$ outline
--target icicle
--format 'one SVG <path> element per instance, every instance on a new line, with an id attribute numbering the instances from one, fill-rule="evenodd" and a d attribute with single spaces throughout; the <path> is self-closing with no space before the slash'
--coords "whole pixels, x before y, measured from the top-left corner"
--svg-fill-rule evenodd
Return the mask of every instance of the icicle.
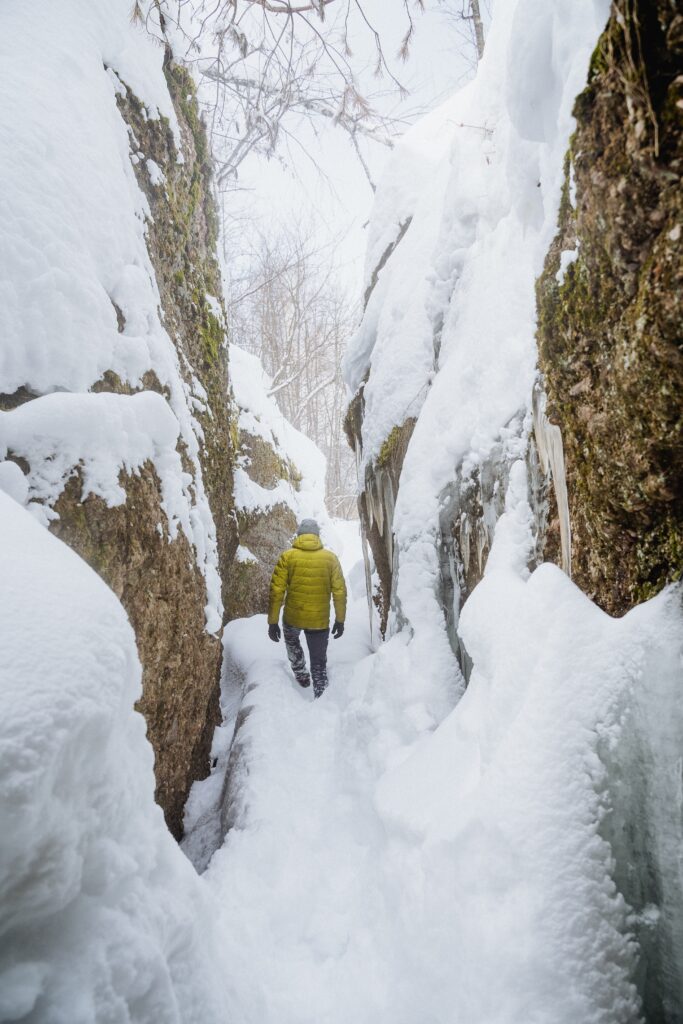
<path id="1" fill-rule="evenodd" d="M 465 574 L 468 573 L 470 561 L 470 537 L 471 533 L 469 519 L 466 513 L 462 513 L 460 522 L 459 535 L 461 553 Z"/>
<path id="2" fill-rule="evenodd" d="M 562 437 L 560 428 L 549 421 L 545 413 L 546 395 L 537 385 L 534 389 L 532 407 L 533 415 L 534 433 L 540 461 L 544 473 L 552 478 L 559 515 L 560 525 L 562 568 L 571 579 L 571 532 Z"/>
<path id="3" fill-rule="evenodd" d="M 484 521 L 480 519 L 476 523 L 476 544 L 477 564 L 481 576 L 483 569 L 483 551 L 489 547 L 489 536 L 487 527 Z"/>
<path id="4" fill-rule="evenodd" d="M 384 496 L 386 501 L 387 515 L 393 526 L 393 521 L 395 505 L 395 498 L 392 479 L 390 474 L 388 472 L 385 477 L 384 492 Z"/>
<path id="5" fill-rule="evenodd" d="M 457 637 L 457 628 L 459 620 L 460 598 L 460 582 L 458 576 L 455 558 L 455 554 L 452 548 L 449 547 L 448 554 L 449 571 L 453 590 L 452 603 L 452 611 L 454 636 Z"/>
<path id="6" fill-rule="evenodd" d="M 374 522 L 374 513 L 372 489 L 372 484 L 370 476 L 366 476 L 365 501 L 368 523 L 368 529 L 372 529 Z"/>
<path id="7" fill-rule="evenodd" d="M 384 504 L 388 527 L 386 541 L 389 564 L 393 563 L 393 519 L 395 502 L 391 475 L 387 472 L 383 477 L 382 500 Z"/>
<path id="8" fill-rule="evenodd" d="M 378 469 L 376 476 L 373 476 L 373 494 L 376 498 L 376 518 L 380 535 L 384 536 L 384 526 L 385 518 L 381 484 L 382 470 Z"/>
<path id="9" fill-rule="evenodd" d="M 366 593 L 368 606 L 370 638 L 371 642 L 373 638 L 373 615 L 372 592 L 372 574 L 367 539 L 365 531 L 361 521 L 361 544 L 365 573 Z"/>

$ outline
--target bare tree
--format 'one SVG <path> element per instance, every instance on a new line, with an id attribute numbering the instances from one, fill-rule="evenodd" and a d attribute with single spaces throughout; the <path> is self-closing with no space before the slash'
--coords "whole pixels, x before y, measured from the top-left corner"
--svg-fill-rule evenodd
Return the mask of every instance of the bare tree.
<path id="1" fill-rule="evenodd" d="M 341 428 L 347 395 L 340 371 L 343 353 L 358 310 L 339 282 L 333 260 L 315 245 L 311 235 L 295 227 L 279 230 L 277 235 L 260 235 L 240 274 L 232 273 L 228 286 L 228 305 L 233 337 L 236 343 L 259 356 L 272 381 L 270 392 L 289 421 L 314 441 L 326 455 L 328 465 L 326 492 L 328 506 L 334 515 L 355 516 L 355 467 Z M 228 264 L 233 267 L 237 264 L 230 253 Z"/>
<path id="2" fill-rule="evenodd" d="M 358 141 L 363 138 L 390 147 L 393 138 L 408 122 L 383 115 L 360 87 L 351 45 L 351 35 L 361 30 L 370 35 L 374 52 L 374 73 L 402 95 L 406 94 L 384 51 L 380 35 L 367 13 L 363 0 L 133 0 L 133 15 L 161 35 L 167 45 L 171 37 L 176 55 L 194 66 L 207 86 L 201 93 L 207 113 L 220 190 L 231 188 L 246 157 L 255 153 L 270 158 L 279 154 L 281 141 L 288 139 L 295 147 L 300 144 L 297 128 L 301 120 L 332 123 L 346 131 L 369 179 L 368 165 Z M 423 0 L 394 0 L 407 25 L 397 57 L 406 60 L 415 28 L 413 11 L 423 10 Z"/>

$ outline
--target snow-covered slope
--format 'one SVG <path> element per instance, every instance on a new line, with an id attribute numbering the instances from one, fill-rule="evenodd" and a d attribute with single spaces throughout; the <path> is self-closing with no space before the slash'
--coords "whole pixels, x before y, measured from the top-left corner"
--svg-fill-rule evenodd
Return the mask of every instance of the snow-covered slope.
<path id="1" fill-rule="evenodd" d="M 547 420 L 538 386 L 535 285 L 556 230 L 574 103 L 610 9 L 603 0 L 500 0 L 475 79 L 420 128 L 406 137 L 380 188 L 367 257 L 367 311 L 347 355 L 347 380 L 354 396 L 347 423 L 360 461 L 361 512 L 379 566 L 391 640 L 372 662 L 370 685 L 383 703 L 391 685 L 395 715 L 419 723 L 395 759 L 405 762 L 378 779 L 377 807 L 384 821 L 417 850 L 426 936 L 433 929 L 451 950 L 450 966 L 458 989 L 433 1005 L 433 1020 L 638 1021 L 640 997 L 660 978 L 668 1020 L 678 1020 L 681 1004 L 679 972 L 669 968 L 683 950 L 675 921 L 680 914 L 681 796 L 674 794 L 682 737 L 680 589 L 613 621 L 594 606 L 542 553 L 569 568 L 572 559 L 560 431 Z M 447 991 L 452 979 L 433 951 L 413 970 L 425 975 L 425 992 Z M 609 496 L 609 465 L 592 467 L 596 483 Z M 673 827 L 659 807 L 671 799 L 676 823 Z M 462 976 L 452 966 L 475 951 Z M 546 498 L 552 470 L 556 508 Z"/>
<path id="2" fill-rule="evenodd" d="M 210 904 L 201 883 L 167 831 L 160 808 L 154 802 L 153 757 L 142 716 L 132 709 L 141 692 L 141 669 L 131 628 L 116 597 L 84 562 L 40 526 L 13 500 L 0 492 L 0 590 L 2 655 L 0 668 L 0 1020 L 79 1024 L 135 1022 L 139 1024 L 208 1024 L 225 1020 Z"/>
<path id="3" fill-rule="evenodd" d="M 143 708 L 156 754 L 158 797 L 172 829 L 180 833 L 183 803 L 193 779 L 207 771 L 211 727 L 218 713 L 219 638 L 230 565 L 236 545 L 233 509 L 227 340 L 222 315 L 207 143 L 195 102 L 191 75 L 160 45 L 159 4 L 142 3 L 142 20 L 135 21 L 130 0 L 9 2 L 0 11 L 0 457 L 25 472 L 24 505 L 92 565 L 121 599 L 135 628 L 143 671 Z"/>

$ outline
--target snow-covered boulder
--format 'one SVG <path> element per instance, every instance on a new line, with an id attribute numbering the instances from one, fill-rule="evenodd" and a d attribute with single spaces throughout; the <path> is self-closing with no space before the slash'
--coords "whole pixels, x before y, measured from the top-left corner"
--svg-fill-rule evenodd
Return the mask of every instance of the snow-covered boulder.
<path id="1" fill-rule="evenodd" d="M 110 1022 L 114 1024 L 210 1024 L 225 1021 L 209 901 L 202 884 L 166 829 L 161 809 L 154 802 L 153 751 L 145 735 L 144 718 L 132 707 L 141 694 L 141 671 L 133 632 L 119 601 L 91 569 L 4 493 L 0 493 L 0 858 L 0 1021 L 30 1020 L 36 1024 Z"/>

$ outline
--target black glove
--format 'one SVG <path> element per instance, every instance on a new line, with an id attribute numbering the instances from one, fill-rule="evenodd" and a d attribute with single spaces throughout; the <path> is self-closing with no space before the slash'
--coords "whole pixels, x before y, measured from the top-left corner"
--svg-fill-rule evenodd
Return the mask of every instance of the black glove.
<path id="1" fill-rule="evenodd" d="M 344 623 L 339 621 L 340 620 L 335 620 L 334 625 L 332 629 L 332 636 L 336 639 L 340 638 L 344 632 Z"/>
<path id="2" fill-rule="evenodd" d="M 268 625 L 268 634 L 270 639 L 275 642 L 279 642 L 281 636 L 281 632 L 280 627 L 277 623 L 273 623 Z"/>

